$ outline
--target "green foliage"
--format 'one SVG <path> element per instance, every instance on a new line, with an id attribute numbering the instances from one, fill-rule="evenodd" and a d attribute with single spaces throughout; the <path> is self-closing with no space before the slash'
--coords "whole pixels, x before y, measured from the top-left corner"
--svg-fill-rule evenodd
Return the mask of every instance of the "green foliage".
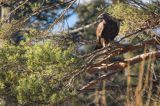
<path id="1" fill-rule="evenodd" d="M 49 43 L 44 44 L 46 45 L 36 45 L 31 48 L 28 48 L 28 50 L 25 56 L 26 56 L 27 59 L 28 57 L 27 65 L 29 69 L 33 70 L 37 70 L 41 71 L 49 69 L 54 69 L 60 72 L 64 71 L 68 71 L 70 70 L 69 65 L 72 66 L 72 64 L 75 60 L 75 59 L 71 54 L 72 49 L 71 51 L 71 49 L 65 50 L 60 49 L 62 48 L 56 47 L 54 44 L 54 46 Z M 63 69 L 62 67 L 63 65 Z M 60 70 L 57 70 L 58 69 Z"/>
<path id="2" fill-rule="evenodd" d="M 14 32 L 20 31 L 18 30 L 24 27 L 24 23 L 20 22 L 19 22 L 16 20 L 12 20 L 12 22 L 10 23 L 3 23 L 0 28 L 0 39 L 6 40 L 9 41 L 9 39 L 16 33 Z"/>
<path id="3" fill-rule="evenodd" d="M 73 94 L 67 90 L 67 89 L 63 87 L 63 84 L 65 84 L 65 80 L 62 85 L 61 83 L 61 79 L 67 74 L 79 68 L 79 65 L 75 64 L 80 60 L 72 55 L 73 51 L 70 47 L 66 50 L 64 50 L 59 47 L 54 45 L 49 42 L 46 43 L 42 45 L 26 46 L 24 47 L 20 46 L 14 47 L 16 46 L 10 46 L 6 45 L 5 47 L 1 48 L 0 55 L 0 68 L 1 66 L 0 73 L 0 94 L 4 95 L 7 97 L 13 96 L 15 100 L 16 99 L 19 104 L 25 104 L 41 102 L 48 103 L 52 103 L 56 102 L 61 101 L 65 98 Z"/>
<path id="4" fill-rule="evenodd" d="M 13 32 L 12 31 L 12 25 L 7 23 L 3 25 L 1 29 L 0 27 L 0 38 L 2 39 L 6 39 L 10 37 Z"/>
<path id="5" fill-rule="evenodd" d="M 80 25 L 81 23 L 85 23 L 85 24 L 93 22 L 93 20 L 95 20 L 98 15 L 102 12 L 104 4 L 105 4 L 105 1 L 103 0 L 93 0 L 92 2 L 87 4 L 81 5 L 79 7 L 77 11 L 78 15 L 80 20 L 79 21 Z"/>
<path id="6" fill-rule="evenodd" d="M 41 73 L 37 73 L 33 74 L 35 73 L 32 74 L 25 77 L 20 78 L 18 81 L 18 83 L 16 87 L 17 95 L 18 102 L 21 104 L 27 104 L 25 103 L 32 102 L 30 103 L 37 101 L 47 101 L 49 100 L 49 96 L 51 92 L 51 90 L 47 84 L 47 82 L 46 84 L 43 78 L 40 74 Z"/>
<path id="7" fill-rule="evenodd" d="M 4 84 L 1 80 L 0 83 L 0 91 L 1 93 L 4 88 Z"/>
<path id="8" fill-rule="evenodd" d="M 118 4 L 110 6 L 108 9 L 108 11 L 112 16 L 123 20 L 122 25 L 121 23 L 120 33 L 123 34 L 127 32 L 130 32 L 136 30 L 145 26 L 146 26 L 146 24 L 147 20 L 151 17 L 150 16 L 147 12 L 143 10 L 138 8 L 139 7 L 134 7 L 130 5 L 121 3 L 118 3 Z"/>

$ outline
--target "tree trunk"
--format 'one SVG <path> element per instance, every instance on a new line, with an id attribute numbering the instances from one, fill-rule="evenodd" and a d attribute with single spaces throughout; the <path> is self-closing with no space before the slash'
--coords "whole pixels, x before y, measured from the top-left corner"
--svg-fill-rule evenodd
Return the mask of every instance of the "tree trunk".
<path id="1" fill-rule="evenodd" d="M 12 11 L 11 8 L 12 10 L 12 5 L 10 5 L 1 1 L 0 4 L 0 20 L 1 24 L 0 22 L 0 28 L 3 28 L 1 29 L 2 31 L 4 26 L 5 28 L 5 23 L 10 23 L 11 21 L 11 17 L 10 12 Z M 0 38 L 0 48 L 2 48 L 5 41 L 1 35 L 2 38 Z"/>
<path id="2" fill-rule="evenodd" d="M 11 17 L 10 13 L 12 8 L 10 8 L 12 7 L 6 4 L 2 4 L 1 9 L 1 21 L 4 22 L 10 23 L 11 21 Z"/>

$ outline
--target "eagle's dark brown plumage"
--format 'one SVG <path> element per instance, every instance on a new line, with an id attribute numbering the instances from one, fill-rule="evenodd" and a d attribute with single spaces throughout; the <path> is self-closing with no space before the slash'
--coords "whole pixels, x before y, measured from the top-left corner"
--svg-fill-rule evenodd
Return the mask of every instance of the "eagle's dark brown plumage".
<path id="1" fill-rule="evenodd" d="M 96 32 L 97 42 L 99 44 L 97 44 L 95 49 L 98 49 L 106 46 L 109 42 L 114 40 L 114 38 L 118 35 L 120 26 L 120 24 L 119 20 L 114 19 L 110 16 L 108 15 L 110 14 L 107 14 L 103 13 L 99 15 L 98 18 L 99 19 L 102 21 L 98 24 Z"/>

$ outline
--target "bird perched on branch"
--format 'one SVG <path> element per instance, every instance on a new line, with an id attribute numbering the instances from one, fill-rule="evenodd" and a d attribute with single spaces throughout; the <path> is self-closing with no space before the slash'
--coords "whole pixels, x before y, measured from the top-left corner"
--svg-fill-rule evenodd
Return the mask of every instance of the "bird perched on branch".
<path id="1" fill-rule="evenodd" d="M 97 19 L 101 20 L 100 21 L 100 22 L 97 27 L 96 34 L 97 40 L 97 44 L 95 48 L 95 49 L 99 49 L 103 47 L 104 47 L 109 44 L 109 42 L 113 41 L 116 36 L 118 35 L 120 27 L 120 22 L 121 20 L 116 19 L 112 17 L 108 14 L 103 13 L 99 15 Z"/>

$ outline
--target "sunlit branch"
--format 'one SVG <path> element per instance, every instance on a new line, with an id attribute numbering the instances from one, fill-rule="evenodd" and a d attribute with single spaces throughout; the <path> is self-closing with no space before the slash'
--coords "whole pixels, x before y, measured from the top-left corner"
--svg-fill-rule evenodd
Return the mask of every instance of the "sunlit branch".
<path id="1" fill-rule="evenodd" d="M 138 55 L 134 57 L 128 59 L 124 59 L 120 61 L 115 62 L 110 64 L 108 64 L 101 66 L 92 68 L 92 70 L 122 70 L 127 67 L 127 64 L 129 61 L 130 65 L 133 65 L 142 61 L 142 60 L 146 60 L 150 57 L 148 56 L 154 56 L 152 57 L 156 56 L 154 57 L 159 58 L 160 56 L 160 52 L 158 51 L 154 51 L 156 52 L 143 53 L 145 54 Z"/>
<path id="2" fill-rule="evenodd" d="M 100 77 L 99 78 L 92 81 L 83 86 L 80 90 L 85 90 L 93 86 L 98 83 L 98 82 L 106 79 L 109 78 L 116 73 L 120 72 L 121 71 L 125 69 L 123 68 L 126 68 L 128 63 L 130 63 L 131 66 L 140 62 L 144 60 L 145 60 L 149 59 L 150 55 L 151 57 L 160 58 L 160 52 L 156 51 L 153 52 L 146 53 L 139 55 L 138 55 L 134 57 L 128 59 L 124 59 L 124 60 L 109 64 L 105 64 L 107 65 L 92 68 L 92 70 L 97 70 L 95 71 L 102 70 L 108 70 L 107 74 L 105 74 Z"/>

